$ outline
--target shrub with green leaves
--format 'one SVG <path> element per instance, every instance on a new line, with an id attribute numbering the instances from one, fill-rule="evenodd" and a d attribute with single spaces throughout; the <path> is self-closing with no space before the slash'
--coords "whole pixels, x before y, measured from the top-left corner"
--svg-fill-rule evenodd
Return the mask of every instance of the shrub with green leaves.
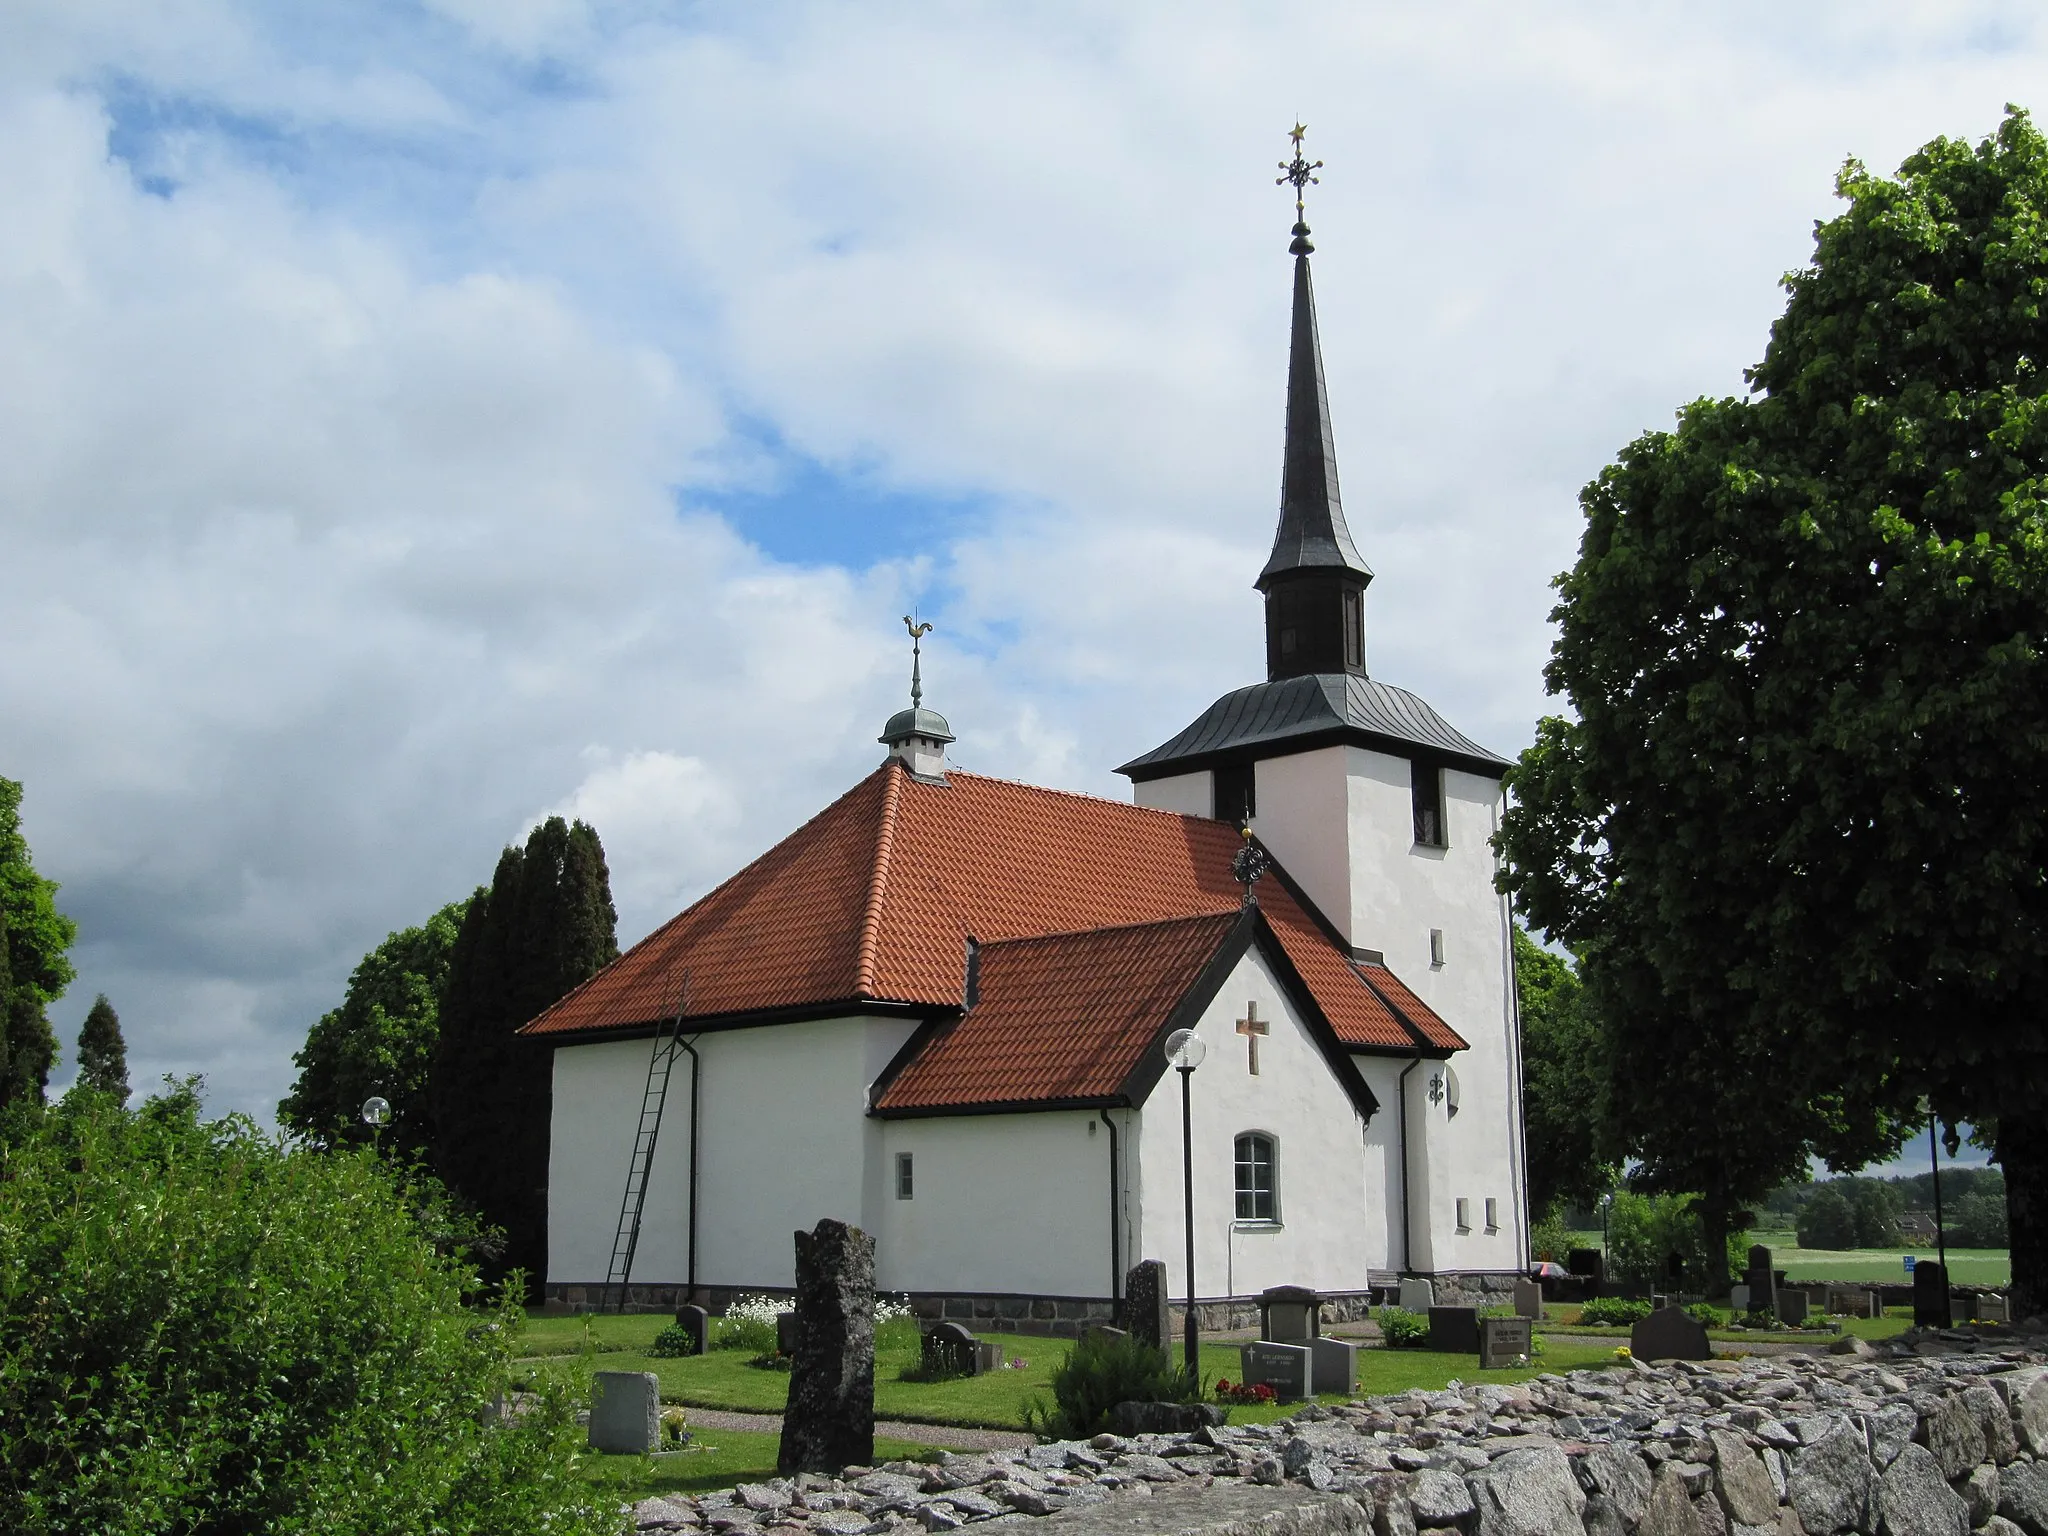
<path id="1" fill-rule="evenodd" d="M 1648 1300 L 1607 1297 L 1589 1300 L 1581 1308 L 1580 1323 L 1590 1326 L 1629 1326 L 1649 1316 L 1654 1308 Z"/>
<path id="2" fill-rule="evenodd" d="M 696 1342 L 694 1333 L 680 1323 L 672 1323 L 659 1331 L 648 1350 L 649 1355 L 660 1358 L 672 1358 L 688 1356 L 694 1352 Z"/>
<path id="3" fill-rule="evenodd" d="M 1195 1402 L 1203 1396 L 1203 1383 L 1181 1366 L 1173 1365 L 1165 1354 L 1134 1337 L 1111 1335 L 1099 1330 L 1084 1334 L 1050 1378 L 1055 1405 L 1049 1410 L 1040 1400 L 1025 1405 L 1025 1422 L 1034 1431 L 1050 1439 L 1081 1439 L 1108 1430 L 1115 1405 L 1127 1401 Z"/>
<path id="4" fill-rule="evenodd" d="M 74 1095 L 0 1149 L 0 1529 L 62 1536 L 110 1533 L 492 1533 L 541 1530 L 572 1536 L 616 1531 L 617 1513 L 576 1473 L 573 1404 L 546 1390 L 505 1411 L 521 1314 L 511 1297 L 472 1311 L 474 1272 L 435 1235 L 448 1231 L 437 1186 L 411 1182 L 368 1150 L 326 1153 L 289 1149 L 239 1116 L 204 1124 L 190 1086 L 129 1112 L 105 1095 Z"/>
<path id="5" fill-rule="evenodd" d="M 1389 1348 L 1425 1348 L 1429 1339 L 1430 1325 L 1426 1314 L 1394 1307 L 1384 1307 L 1377 1313 L 1376 1318 L 1385 1346 Z"/>

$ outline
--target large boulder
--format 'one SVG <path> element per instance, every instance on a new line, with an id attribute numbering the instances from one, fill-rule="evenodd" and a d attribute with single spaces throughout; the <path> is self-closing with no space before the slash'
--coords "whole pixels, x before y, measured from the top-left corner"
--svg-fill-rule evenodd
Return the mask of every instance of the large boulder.
<path id="1" fill-rule="evenodd" d="M 1582 1514 L 1587 1500 L 1561 1447 L 1533 1447 L 1507 1452 L 1471 1476 L 1468 1482 L 1477 1508 L 1479 1536 L 1583 1536 Z"/>
<path id="2" fill-rule="evenodd" d="M 1650 1469 L 1631 1444 L 1604 1443 L 1595 1446 L 1580 1464 L 1581 1473 L 1630 1528 L 1641 1522 L 1651 1496 L 1652 1480 Z"/>
<path id="3" fill-rule="evenodd" d="M 1994 1377 L 1994 1385 L 2003 1398 L 2021 1443 L 2028 1452 L 2036 1456 L 2048 1455 L 2048 1367 L 2032 1366 Z"/>
<path id="4" fill-rule="evenodd" d="M 1966 1502 L 1947 1483 L 1933 1454 L 1919 1445 L 1908 1445 L 1877 1483 L 1874 1501 L 1875 1527 L 1880 1536 L 1967 1536 L 1970 1526 Z"/>
<path id="5" fill-rule="evenodd" d="M 1731 1521 L 1741 1525 L 1762 1526 L 1775 1520 L 1779 1503 L 1777 1491 L 1761 1458 L 1737 1434 L 1715 1429 L 1709 1437 L 1714 1453 L 1714 1476 L 1716 1492 Z"/>
<path id="6" fill-rule="evenodd" d="M 873 1461 L 874 1340 L 873 1239 L 858 1228 L 826 1218 L 810 1233 L 795 1233 L 797 1334 L 777 1465 L 784 1477 L 805 1471 L 828 1472 Z"/>
<path id="7" fill-rule="evenodd" d="M 2037 1461 L 2029 1462 L 2018 1461 L 2000 1471 L 1998 1515 L 2015 1523 L 2032 1536 L 2048 1536 L 2048 1462 Z"/>
<path id="8" fill-rule="evenodd" d="M 1960 1394 L 1943 1399 L 1936 1411 L 1927 1417 L 1924 1428 L 1926 1446 L 1939 1465 L 1944 1478 L 1962 1477 L 1986 1458 L 1987 1448 L 1984 1435 L 1970 1407 Z"/>
<path id="9" fill-rule="evenodd" d="M 1838 1418 L 1818 1437 L 1797 1454 L 1788 1477 L 1788 1500 L 1808 1536 L 1830 1536 L 1857 1529 L 1865 1521 L 1874 1474 L 1861 1428 Z"/>
<path id="10" fill-rule="evenodd" d="M 1636 1529 L 1638 1536 L 1704 1536 L 1693 1501 L 1688 1495 L 1684 1476 L 1676 1464 L 1667 1462 L 1658 1468 L 1642 1519 Z"/>

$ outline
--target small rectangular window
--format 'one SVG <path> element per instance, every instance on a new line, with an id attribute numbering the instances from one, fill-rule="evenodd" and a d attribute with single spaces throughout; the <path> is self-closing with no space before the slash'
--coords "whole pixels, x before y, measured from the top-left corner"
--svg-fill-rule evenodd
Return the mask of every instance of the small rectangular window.
<path id="1" fill-rule="evenodd" d="M 1455 1202 L 1456 1229 L 1461 1233 L 1469 1232 L 1470 1228 L 1469 1215 L 1469 1199 L 1460 1196 Z"/>
<path id="2" fill-rule="evenodd" d="M 1343 630 L 1344 660 L 1348 670 L 1363 671 L 1362 593 L 1356 590 L 1345 591 L 1343 602 Z"/>
<path id="3" fill-rule="evenodd" d="M 1214 819 L 1236 826 L 1242 825 L 1256 816 L 1255 766 L 1251 764 L 1218 767 L 1214 772 Z"/>
<path id="4" fill-rule="evenodd" d="M 1442 968 L 1445 963 L 1445 947 L 1443 929 L 1430 929 L 1429 934 L 1430 964 L 1434 968 Z"/>
<path id="5" fill-rule="evenodd" d="M 1485 1222 L 1486 1230 L 1490 1233 L 1498 1231 L 1497 1208 L 1497 1197 L 1487 1197 L 1484 1202 Z"/>
<path id="6" fill-rule="evenodd" d="M 907 1151 L 896 1155 L 896 1196 L 900 1201 L 913 1199 L 913 1155 Z"/>
<path id="7" fill-rule="evenodd" d="M 1420 761 L 1411 761 L 1411 785 L 1415 843 L 1422 846 L 1441 848 L 1447 846 L 1444 812 L 1442 769 Z"/>

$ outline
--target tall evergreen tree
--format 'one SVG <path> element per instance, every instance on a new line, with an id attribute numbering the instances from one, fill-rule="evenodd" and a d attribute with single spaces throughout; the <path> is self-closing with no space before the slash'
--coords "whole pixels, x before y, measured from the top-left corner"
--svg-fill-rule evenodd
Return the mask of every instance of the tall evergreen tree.
<path id="1" fill-rule="evenodd" d="M 46 1004 L 59 998 L 75 974 L 66 954 L 76 935 L 75 925 L 54 905 L 57 885 L 36 873 L 19 820 L 22 785 L 0 777 L 0 935 L 6 950 L 4 987 L 0 987 L 0 1030 L 6 1038 L 4 1072 L 0 1072 L 0 1107 L 23 1098 L 40 1102 L 57 1055 L 56 1039 L 47 1019 Z"/>
<path id="2" fill-rule="evenodd" d="M 431 1075 L 436 1168 L 443 1179 L 507 1234 L 505 1268 L 523 1268 L 535 1285 L 545 1277 L 546 1195 L 551 1104 L 552 1049 L 516 1035 L 517 1029 L 617 957 L 616 918 L 601 841 L 590 826 L 553 817 L 534 829 L 523 848 L 504 849 L 490 886 L 473 896 L 451 952 L 449 981 Z"/>
<path id="3" fill-rule="evenodd" d="M 99 994 L 82 1024 L 78 1044 L 78 1084 L 93 1091 L 114 1095 L 124 1104 L 130 1095 L 124 1040 L 117 1014 L 104 994 Z"/>
<path id="4" fill-rule="evenodd" d="M 393 932 L 361 961 L 351 975 L 343 1003 L 316 1022 L 293 1062 L 301 1069 L 290 1093 L 278 1106 L 280 1123 L 322 1148 L 371 1142 L 374 1133 L 361 1120 L 361 1105 L 374 1094 L 392 1104 L 392 1120 L 375 1139 L 385 1152 L 408 1158 L 429 1154 L 432 1123 L 428 1082 L 450 975 L 450 960 L 468 903 L 455 901 L 420 926 Z"/>

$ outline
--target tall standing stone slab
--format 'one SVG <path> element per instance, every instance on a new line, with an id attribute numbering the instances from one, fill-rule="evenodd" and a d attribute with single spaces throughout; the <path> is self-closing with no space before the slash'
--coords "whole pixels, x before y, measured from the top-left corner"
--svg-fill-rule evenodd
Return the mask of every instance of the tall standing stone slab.
<path id="1" fill-rule="evenodd" d="M 1475 1355 L 1479 1352 L 1480 1336 L 1478 1309 L 1473 1307 L 1432 1306 L 1429 1310 L 1429 1348 L 1433 1351 L 1471 1354 Z"/>
<path id="2" fill-rule="evenodd" d="M 1294 1401 L 1312 1396 L 1314 1366 L 1312 1349 L 1307 1345 L 1258 1342 L 1240 1345 L 1242 1383 L 1249 1386 L 1264 1385 L 1271 1387 L 1281 1401 Z"/>
<path id="3" fill-rule="evenodd" d="M 1411 1277 L 1402 1279 L 1399 1290 L 1399 1305 L 1402 1310 L 1425 1314 L 1435 1305 L 1435 1296 L 1432 1282 L 1424 1278 Z"/>
<path id="4" fill-rule="evenodd" d="M 1545 1316 L 1542 1290 L 1540 1284 L 1532 1280 L 1516 1280 L 1513 1287 L 1514 1310 L 1518 1316 L 1532 1320 L 1540 1320 Z"/>
<path id="5" fill-rule="evenodd" d="M 587 1442 L 592 1450 L 609 1454 L 645 1454 L 656 1449 L 659 1433 L 659 1400 L 658 1379 L 655 1373 L 600 1371 L 595 1373 Z"/>
<path id="6" fill-rule="evenodd" d="M 1312 1386 L 1315 1393 L 1354 1394 L 1357 1389 L 1358 1371 L 1357 1360 L 1359 1346 L 1351 1341 L 1321 1336 L 1308 1341 L 1312 1362 Z"/>
<path id="7" fill-rule="evenodd" d="M 1913 1271 L 1913 1294 L 1914 1322 L 1916 1327 L 1948 1328 L 1952 1324 L 1947 1275 L 1942 1265 L 1936 1261 L 1918 1260 Z"/>
<path id="8" fill-rule="evenodd" d="M 869 1464 L 873 1457 L 874 1342 L 873 1239 L 862 1230 L 828 1218 L 819 1222 L 811 1233 L 795 1233 L 796 1335 L 790 1382 L 778 1457 L 778 1471 L 786 1476 L 806 1471 L 836 1472 L 844 1466 Z"/>
<path id="9" fill-rule="evenodd" d="M 1130 1270 L 1126 1277 L 1122 1319 L 1123 1326 L 1132 1336 L 1161 1351 L 1170 1350 L 1173 1340 L 1166 1268 L 1161 1260 L 1144 1260 Z"/>

